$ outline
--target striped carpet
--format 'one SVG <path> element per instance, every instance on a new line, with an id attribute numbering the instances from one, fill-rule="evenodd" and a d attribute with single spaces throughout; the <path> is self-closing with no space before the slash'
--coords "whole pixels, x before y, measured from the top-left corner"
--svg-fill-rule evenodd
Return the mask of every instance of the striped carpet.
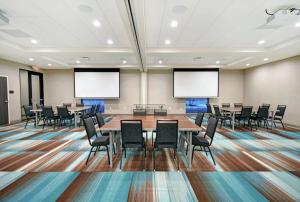
<path id="1" fill-rule="evenodd" d="M 289 128 L 285 129 L 279 128 L 268 130 L 263 128 L 258 130 L 238 129 L 234 131 L 227 128 L 218 129 L 213 142 L 212 151 L 217 165 L 212 162 L 211 157 L 196 151 L 193 162 L 192 169 L 187 169 L 184 151 L 179 153 L 180 172 L 177 172 L 176 160 L 173 159 L 173 152 L 169 150 L 157 151 L 156 162 L 156 172 L 153 172 L 151 141 L 148 141 L 148 150 L 145 165 L 143 159 L 142 151 L 131 150 L 127 152 L 127 157 L 123 159 L 122 172 L 119 168 L 120 154 L 113 156 L 113 168 L 109 167 L 106 152 L 99 152 L 91 158 L 87 167 L 85 163 L 90 148 L 83 128 L 74 129 L 65 127 L 53 130 L 50 126 L 44 130 L 40 128 L 35 129 L 31 123 L 27 129 L 23 129 L 24 124 L 21 123 L 0 128 L 0 201 L 53 201 L 57 200 L 100 201 L 203 201 L 300 201 L 300 130 Z"/>

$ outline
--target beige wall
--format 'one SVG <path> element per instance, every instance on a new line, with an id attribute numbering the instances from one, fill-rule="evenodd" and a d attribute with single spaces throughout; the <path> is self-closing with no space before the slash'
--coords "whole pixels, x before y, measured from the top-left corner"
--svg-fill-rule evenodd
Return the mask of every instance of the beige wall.
<path id="1" fill-rule="evenodd" d="M 173 74 L 172 70 L 149 70 L 148 73 L 148 94 L 147 96 L 148 100 L 148 104 L 165 104 L 169 114 L 180 114 L 185 113 L 185 99 L 174 99 L 173 96 Z"/>
<path id="2" fill-rule="evenodd" d="M 286 115 L 284 121 L 289 124 L 300 126 L 300 56 L 295 57 L 272 63 L 249 69 L 246 70 L 244 74 L 244 97 L 245 103 L 250 105 L 257 106 L 263 103 L 271 103 L 271 108 L 275 108 L 279 104 L 283 104 L 287 105 Z"/>
<path id="3" fill-rule="evenodd" d="M 31 70 L 31 67 L 26 65 L 13 62 L 0 59 L 0 75 L 8 76 L 9 90 L 13 90 L 14 92 L 13 94 L 9 94 L 9 111 L 10 121 L 13 122 L 21 120 L 21 105 L 20 90 L 19 69 L 26 69 Z"/>
<path id="4" fill-rule="evenodd" d="M 47 70 L 45 73 L 45 104 L 55 106 L 60 105 L 63 103 L 70 103 L 75 104 L 76 102 L 74 95 L 74 80 L 73 69 L 68 69 L 66 70 Z M 109 99 L 105 100 L 105 113 L 120 114 L 125 114 L 132 113 L 132 108 L 133 104 L 138 104 L 140 95 L 140 72 L 137 70 L 130 70 L 126 71 L 121 71 L 120 76 L 120 99 Z"/>

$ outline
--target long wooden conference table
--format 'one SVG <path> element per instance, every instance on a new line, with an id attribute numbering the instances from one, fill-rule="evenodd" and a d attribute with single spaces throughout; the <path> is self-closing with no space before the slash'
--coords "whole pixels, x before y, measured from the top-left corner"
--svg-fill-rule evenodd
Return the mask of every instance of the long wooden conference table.
<path id="1" fill-rule="evenodd" d="M 110 146 L 109 150 L 110 154 L 110 167 L 114 166 L 113 165 L 113 145 L 115 136 L 115 132 L 120 132 L 121 130 L 121 120 L 142 120 L 142 124 L 143 130 L 145 130 L 149 132 L 156 130 L 156 121 L 159 120 L 178 120 L 178 128 L 179 132 L 187 132 L 188 137 L 188 141 L 189 147 L 187 160 L 188 164 L 188 168 L 191 168 L 192 162 L 192 132 L 195 131 L 200 131 L 203 129 L 191 121 L 190 120 L 187 116 L 183 115 L 173 115 L 161 116 L 147 115 L 143 116 L 125 115 L 115 115 L 110 121 L 100 128 L 101 131 L 109 132 L 110 142 Z"/>

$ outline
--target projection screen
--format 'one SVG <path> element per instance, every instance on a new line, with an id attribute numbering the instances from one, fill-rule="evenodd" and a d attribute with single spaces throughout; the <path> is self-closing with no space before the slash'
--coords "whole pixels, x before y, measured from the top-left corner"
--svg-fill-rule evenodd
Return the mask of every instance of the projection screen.
<path id="1" fill-rule="evenodd" d="M 78 68 L 74 68 L 74 83 L 75 97 L 78 98 L 120 98 L 120 69 L 94 69 Z"/>
<path id="2" fill-rule="evenodd" d="M 174 94 L 173 94 L 175 98 L 203 98 L 218 97 L 219 93 L 219 69 L 173 69 L 173 86 Z"/>

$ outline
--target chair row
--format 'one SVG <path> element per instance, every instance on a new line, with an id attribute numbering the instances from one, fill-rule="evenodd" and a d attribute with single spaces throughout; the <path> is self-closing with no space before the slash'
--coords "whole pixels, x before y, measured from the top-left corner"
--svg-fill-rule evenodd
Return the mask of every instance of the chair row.
<path id="1" fill-rule="evenodd" d="M 46 124 L 51 126 L 53 120 L 53 126 L 62 126 L 62 124 L 66 124 L 67 120 L 69 123 L 69 125 L 71 125 L 74 118 L 74 114 L 71 114 L 67 107 L 65 106 L 57 106 L 57 113 L 54 113 L 52 106 L 41 106 L 42 111 L 40 116 L 37 118 L 39 119 L 37 123 L 39 123 L 41 119 L 43 122 L 43 130 Z M 28 105 L 25 105 L 23 106 L 26 118 L 26 122 L 25 127 L 26 128 L 29 121 L 32 120 L 33 120 L 36 125 L 35 118 L 35 113 L 32 112 L 33 107 Z"/>
<path id="2" fill-rule="evenodd" d="M 147 110 L 145 109 L 133 109 L 133 115 L 138 116 L 143 116 L 147 115 Z M 167 110 L 165 109 L 154 109 L 154 115 L 157 116 L 167 116 Z"/>
<path id="3" fill-rule="evenodd" d="M 282 119 L 283 120 L 286 109 L 286 105 L 278 105 L 276 111 L 274 112 L 276 113 L 271 116 L 269 116 L 269 112 L 270 104 L 264 104 L 260 106 L 256 112 L 253 112 L 253 106 L 242 106 L 240 112 L 236 112 L 235 116 L 235 120 L 239 123 L 243 122 L 245 127 L 246 124 L 252 128 L 252 122 L 256 128 L 257 129 L 260 125 L 261 127 L 261 122 L 264 122 L 264 126 L 269 127 L 269 120 L 276 128 L 276 124 L 275 121 L 279 121 L 281 124 L 284 129 L 284 126 Z M 224 125 L 226 121 L 229 121 L 231 127 L 232 122 L 231 124 L 232 119 L 231 114 L 225 111 L 221 111 L 218 105 L 213 105 L 214 110 L 214 114 L 213 115 L 211 107 L 212 106 L 208 105 L 208 113 L 212 116 L 214 116 L 221 120 L 221 124 L 220 126 L 221 128 L 224 122 Z"/>
<path id="4" fill-rule="evenodd" d="M 147 135 L 144 139 L 143 133 L 142 120 L 121 120 L 121 151 L 120 170 L 122 167 L 122 163 L 123 153 L 126 159 L 126 149 L 131 148 L 136 148 L 141 149 L 144 153 L 144 164 L 146 160 L 147 146 Z M 177 166 L 179 170 L 179 165 L 178 156 L 176 155 L 178 144 L 178 120 L 157 120 L 156 127 L 156 136 L 153 145 L 152 149 L 153 161 L 153 167 L 155 170 L 155 152 L 159 149 L 168 148 L 173 149 L 174 153 L 174 159 L 177 158 Z M 109 140 L 108 133 L 104 133 L 100 136 L 97 135 L 97 132 L 92 118 L 88 117 L 83 120 L 85 128 L 91 149 L 86 162 L 87 165 L 91 153 L 100 151 L 100 147 L 105 147 L 109 158 L 109 154 L 108 150 Z M 193 154 L 196 149 L 194 148 L 197 146 L 205 149 L 200 151 L 210 152 L 212 159 L 215 164 L 210 148 L 218 122 L 218 119 L 213 117 L 209 119 L 207 128 L 205 133 L 203 137 L 199 137 L 193 133 Z M 97 113 L 96 115 L 99 126 L 100 129 L 104 122 L 101 114 Z"/>

